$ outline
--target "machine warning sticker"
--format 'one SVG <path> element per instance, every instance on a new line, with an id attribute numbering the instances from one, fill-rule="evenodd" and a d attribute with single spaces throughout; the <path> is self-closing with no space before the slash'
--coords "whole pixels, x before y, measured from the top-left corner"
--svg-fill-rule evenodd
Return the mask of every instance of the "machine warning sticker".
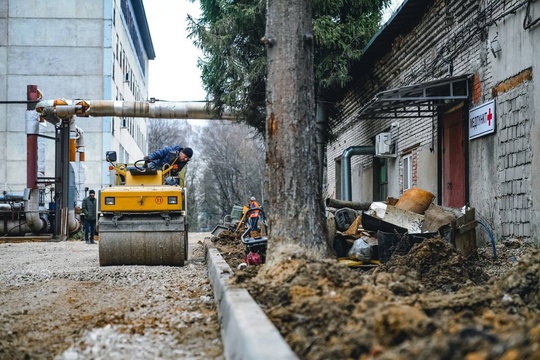
<path id="1" fill-rule="evenodd" d="M 159 196 L 155 198 L 156 205 L 157 204 L 162 204 L 163 202 L 163 197 L 159 197 Z"/>

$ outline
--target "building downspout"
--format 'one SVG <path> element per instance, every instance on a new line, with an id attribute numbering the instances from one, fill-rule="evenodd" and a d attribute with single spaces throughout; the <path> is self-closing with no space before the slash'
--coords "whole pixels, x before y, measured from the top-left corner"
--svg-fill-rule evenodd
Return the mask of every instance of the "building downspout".
<path id="1" fill-rule="evenodd" d="M 318 102 L 316 109 L 316 130 L 317 128 L 316 137 L 317 148 L 319 167 L 319 183 L 322 189 L 324 187 L 324 148 L 326 140 L 325 135 L 326 113 L 324 106 Z"/>
<path id="2" fill-rule="evenodd" d="M 344 150 L 342 154 L 341 169 L 341 200 L 350 201 L 352 200 L 351 172 L 351 157 L 357 155 L 375 155 L 375 147 L 371 145 L 369 146 L 353 146 L 348 148 Z"/>

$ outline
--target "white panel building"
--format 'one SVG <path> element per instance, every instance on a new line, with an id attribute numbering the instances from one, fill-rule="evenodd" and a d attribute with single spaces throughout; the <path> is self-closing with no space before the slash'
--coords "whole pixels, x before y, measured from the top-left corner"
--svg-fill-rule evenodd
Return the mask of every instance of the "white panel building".
<path id="1" fill-rule="evenodd" d="M 25 122 L 26 104 L 17 102 L 26 100 L 27 85 L 36 85 L 43 94 L 43 99 L 128 100 L 146 100 L 148 96 L 148 63 L 155 55 L 142 0 L 112 0 L 94 1 L 72 0 L 43 1 L 39 0 L 0 0 L 0 191 L 21 192 L 26 186 L 26 137 Z M 85 161 L 72 163 L 75 173 L 77 191 L 76 200 L 81 200 L 85 193 L 84 189 L 97 189 L 110 183 L 108 165 L 103 158 L 107 150 L 117 150 L 119 161 L 126 162 L 141 159 L 147 151 L 147 136 L 146 119 L 106 117 L 102 118 L 78 118 L 76 124 L 82 131 L 81 143 L 76 158 Z M 53 177 L 55 170 L 54 163 L 55 151 L 54 140 L 42 136 L 39 141 L 39 167 L 42 176 Z M 56 136 L 54 126 L 46 123 L 40 129 L 40 134 L 50 137 Z"/>

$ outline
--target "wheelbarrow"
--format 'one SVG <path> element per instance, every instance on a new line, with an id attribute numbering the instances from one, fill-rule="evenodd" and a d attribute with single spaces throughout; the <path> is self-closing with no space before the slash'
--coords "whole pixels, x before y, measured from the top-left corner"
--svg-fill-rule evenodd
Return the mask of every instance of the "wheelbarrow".
<path id="1" fill-rule="evenodd" d="M 246 257 L 244 262 L 248 265 L 258 265 L 265 262 L 268 237 L 268 228 L 266 216 L 262 208 L 255 208 L 247 210 L 244 217 L 247 222 L 246 230 L 241 234 L 241 240 L 245 247 Z M 262 231 L 260 232 L 256 229 L 252 229 L 249 221 L 248 221 L 250 213 L 259 210 L 259 224 Z M 256 237 L 251 235 L 256 234 Z"/>

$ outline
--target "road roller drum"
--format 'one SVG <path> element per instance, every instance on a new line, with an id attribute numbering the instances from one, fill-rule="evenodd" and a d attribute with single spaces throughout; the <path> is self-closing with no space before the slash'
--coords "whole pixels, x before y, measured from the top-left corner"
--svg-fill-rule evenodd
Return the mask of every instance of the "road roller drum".
<path id="1" fill-rule="evenodd" d="M 100 266 L 125 265 L 183 266 L 187 256 L 188 250 L 186 205 L 185 196 L 186 189 L 178 185 L 164 185 L 164 178 L 171 175 L 169 169 L 153 169 L 142 166 L 137 166 L 137 162 L 132 166 L 115 163 L 117 155 L 113 152 L 107 152 L 106 156 L 111 165 L 111 170 L 116 171 L 116 181 L 114 185 L 101 189 L 99 193 L 100 215 L 98 223 L 99 229 L 99 258 Z M 176 183 L 183 184 L 183 173 L 179 173 L 180 180 Z"/>
<path id="2" fill-rule="evenodd" d="M 183 216 L 179 216 L 175 219 L 166 219 L 150 214 L 142 214 L 138 215 L 125 215 L 119 218 L 105 216 L 100 219 L 99 226 L 99 256 L 100 266 L 121 265 L 148 265 L 183 266 L 187 256 L 187 233 Z"/>

